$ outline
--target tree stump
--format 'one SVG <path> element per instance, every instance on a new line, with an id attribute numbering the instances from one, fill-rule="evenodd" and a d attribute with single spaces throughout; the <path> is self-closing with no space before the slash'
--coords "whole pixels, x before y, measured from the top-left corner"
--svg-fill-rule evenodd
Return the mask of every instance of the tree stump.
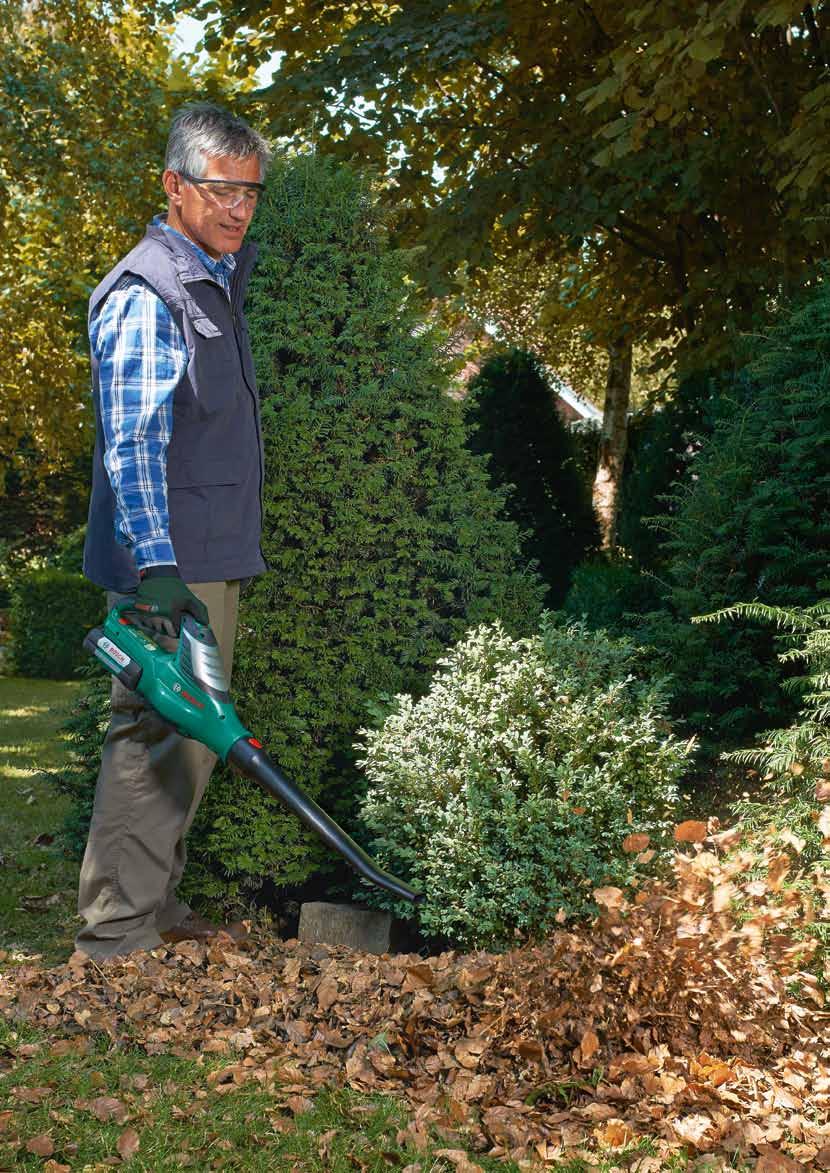
<path id="1" fill-rule="evenodd" d="M 349 904 L 342 904 L 323 902 L 310 902 L 301 904 L 298 937 L 301 941 L 334 945 L 344 945 L 374 954 L 381 954 L 389 951 L 392 918 L 390 913 Z"/>

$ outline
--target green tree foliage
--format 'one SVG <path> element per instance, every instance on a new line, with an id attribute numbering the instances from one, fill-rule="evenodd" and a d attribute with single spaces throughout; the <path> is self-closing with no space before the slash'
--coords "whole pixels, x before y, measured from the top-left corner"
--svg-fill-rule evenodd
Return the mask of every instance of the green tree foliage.
<path id="1" fill-rule="evenodd" d="M 5 243 L 0 257 L 0 315 L 3 325 L 0 347 L 0 448 L 7 457 L 0 472 L 14 466 L 25 481 L 41 482 L 57 471 L 67 472 L 92 445 L 92 423 L 86 337 L 86 303 L 90 291 L 107 270 L 134 242 L 140 225 L 159 207 L 159 176 L 168 119 L 165 83 L 170 48 L 149 13 L 121 0 L 105 5 L 96 0 L 50 0 L 49 5 L 12 0 L 5 5 L 0 41 L 0 229 Z"/>
<path id="2" fill-rule="evenodd" d="M 695 366 L 722 354 L 735 330 L 749 327 L 767 297 L 800 283 L 827 248 L 828 223 L 814 211 L 828 202 L 826 125 L 830 108 L 824 75 L 829 52 L 822 31 L 829 4 L 786 0 L 706 0 L 693 4 L 662 0 L 569 2 L 426 0 L 405 4 L 324 3 L 308 0 L 277 8 L 267 0 L 250 0 L 242 7 L 230 0 L 180 1 L 214 20 L 212 43 L 234 39 L 241 68 L 280 49 L 285 55 L 264 97 L 278 133 L 316 138 L 323 150 L 372 162 L 388 177 L 387 196 L 399 209 L 402 240 L 427 244 L 420 273 L 436 293 L 449 292 L 458 270 L 487 272 L 498 257 L 552 264 L 563 277 L 569 261 L 576 267 L 566 288 L 552 282 L 550 307 L 594 305 L 593 337 L 600 346 L 616 339 L 627 324 L 635 337 L 656 347 L 657 362 L 672 363 L 678 337 L 692 344 Z"/>
<path id="3" fill-rule="evenodd" d="M 442 658 L 427 695 L 418 700 L 401 694 L 380 730 L 364 730 L 363 764 L 370 784 L 361 806 L 362 819 L 373 835 L 373 849 L 386 865 L 408 875 L 426 897 L 417 914 L 423 927 L 470 948 L 515 945 L 515 935 L 543 935 L 567 917 L 595 912 L 591 891 L 600 886 L 629 883 L 648 861 L 635 858 L 652 839 L 654 848 L 666 841 L 676 799 L 676 786 L 691 747 L 676 740 L 667 728 L 661 682 L 645 679 L 636 647 L 575 623 L 558 626 L 547 612 L 538 631 L 528 638 L 513 641 L 498 623 L 477 628 Z M 386 894 L 367 890 L 367 901 L 405 913 L 407 909 Z M 642 836 L 633 852 L 632 832 Z"/>
<path id="4" fill-rule="evenodd" d="M 693 627 L 691 617 L 727 606 L 737 599 L 784 607 L 811 606 L 827 588 L 827 551 L 830 546 L 830 472 L 827 460 L 830 426 L 830 289 L 826 283 L 780 317 L 760 343 L 758 355 L 733 382 L 733 397 L 724 397 L 711 437 L 691 463 L 688 475 L 669 497 L 670 511 L 662 516 L 665 598 L 669 611 L 646 626 L 647 637 L 668 657 L 675 676 L 676 705 L 695 729 L 716 741 L 744 739 L 747 734 L 786 720 L 792 711 L 780 689 L 781 676 L 770 633 L 747 620 L 729 627 Z"/>
<path id="5" fill-rule="evenodd" d="M 600 539 L 585 482 L 579 470 L 577 449 L 556 408 L 555 393 L 538 359 L 530 353 L 516 350 L 490 359 L 468 386 L 467 417 L 473 429 L 469 444 L 473 451 L 488 455 L 488 468 L 496 484 L 513 486 L 507 505 L 509 514 L 525 534 L 523 548 L 528 557 L 538 561 L 540 574 L 548 586 L 547 605 L 555 606 L 562 602 L 573 568 Z"/>
<path id="6" fill-rule="evenodd" d="M 483 460 L 468 452 L 461 405 L 448 396 L 451 366 L 435 328 L 425 328 L 404 276 L 411 257 L 388 247 L 372 192 L 352 170 L 310 156 L 276 162 L 252 230 L 262 250 L 247 302 L 251 338 L 261 387 L 266 461 L 263 549 L 273 571 L 256 579 L 243 598 L 232 690 L 245 720 L 298 783 L 348 822 L 358 797 L 351 740 L 377 694 L 423 689 L 441 651 L 471 624 L 499 618 L 516 634 L 529 630 L 538 618 L 543 586 L 520 557 L 517 526 L 503 517 L 504 492 L 490 488 Z M 222 774 L 210 786 L 195 827 L 193 886 L 215 896 L 269 879 L 280 884 L 301 883 L 323 863 L 323 851 L 299 823 L 252 787 Z"/>
<path id="7" fill-rule="evenodd" d="M 461 288 L 458 294 L 444 303 L 444 312 L 449 318 L 450 308 L 457 305 L 466 317 L 492 324 L 499 346 L 530 350 L 578 393 L 602 409 L 608 362 L 607 349 L 602 346 L 603 335 L 596 332 L 596 324 L 614 318 L 616 293 L 609 283 L 609 269 L 594 263 L 586 241 L 575 256 L 562 247 L 562 255 L 540 260 L 534 251 L 521 251 L 509 230 L 494 226 L 490 240 L 493 256 L 486 270 L 462 268 L 457 275 Z M 655 359 L 671 367 L 670 359 L 653 341 L 661 332 L 650 329 L 647 321 L 634 322 L 631 410 L 638 410 L 663 394 L 667 373 L 656 368 Z"/>
<path id="8" fill-rule="evenodd" d="M 531 321 L 532 335 L 508 341 L 537 350 L 536 336 L 546 330 L 564 357 L 567 377 L 578 387 L 596 375 L 598 352 L 606 369 L 605 416 L 593 499 L 607 549 L 614 549 L 633 353 L 650 355 L 650 376 L 679 365 L 683 373 L 720 364 L 737 336 L 760 322 L 767 304 L 815 277 L 816 262 L 830 243 L 827 217 L 817 213 L 828 201 L 826 49 L 821 29 L 829 3 L 804 4 L 799 0 L 707 0 L 693 4 L 658 0 L 537 3 L 533 0 L 421 0 L 405 4 L 302 1 L 277 9 L 267 0 L 202 0 L 195 9 L 214 18 L 209 44 L 235 41 L 241 69 L 279 49 L 284 55 L 270 85 L 261 92 L 276 132 L 373 165 L 384 175 L 401 243 L 425 245 L 416 275 L 435 294 L 471 292 L 474 305 L 489 297 L 496 322 L 503 289 L 506 316 L 516 322 L 514 287 L 521 272 L 538 271 L 543 294 Z M 584 358 L 584 379 L 573 362 Z"/>
<path id="9" fill-rule="evenodd" d="M 689 468 L 701 446 L 712 434 L 722 396 L 727 393 L 734 400 L 734 378 L 723 374 L 702 372 L 673 381 L 666 402 L 651 403 L 633 416 L 628 429 L 629 439 L 619 521 L 619 539 L 621 548 L 643 568 L 660 568 L 660 532 L 648 521 L 664 508 L 669 494 L 687 476 Z"/>

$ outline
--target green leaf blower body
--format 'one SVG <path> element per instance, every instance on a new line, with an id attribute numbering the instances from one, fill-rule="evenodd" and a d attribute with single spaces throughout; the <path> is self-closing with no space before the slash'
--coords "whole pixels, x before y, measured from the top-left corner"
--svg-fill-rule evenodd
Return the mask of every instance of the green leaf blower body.
<path id="1" fill-rule="evenodd" d="M 257 783 L 269 795 L 277 799 L 369 881 L 414 904 L 422 902 L 423 896 L 379 867 L 311 798 L 287 778 L 269 757 L 261 742 L 241 723 L 231 700 L 218 645 L 210 626 L 203 625 L 187 613 L 183 614 L 177 650 L 170 653 L 126 617 L 128 612 L 136 610 L 133 599 L 121 599 L 110 611 L 103 625 L 88 632 L 83 645 L 130 690 L 137 691 L 178 733 L 208 746 L 221 760 Z"/>

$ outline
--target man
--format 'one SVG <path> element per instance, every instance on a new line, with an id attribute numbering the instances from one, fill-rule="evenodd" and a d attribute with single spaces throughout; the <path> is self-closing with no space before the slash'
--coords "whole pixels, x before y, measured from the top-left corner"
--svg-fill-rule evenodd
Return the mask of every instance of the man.
<path id="1" fill-rule="evenodd" d="M 263 457 L 258 397 L 242 299 L 257 250 L 243 241 L 259 198 L 271 153 L 265 140 L 242 120 L 209 103 L 194 103 L 176 112 L 169 136 L 162 180 L 168 201 L 167 215 L 155 217 L 141 242 L 103 279 L 90 298 L 89 323 L 96 434 L 84 575 L 107 590 L 107 605 L 130 593 L 166 647 L 174 648 L 183 611 L 213 627 L 230 681 L 240 582 L 267 570 L 261 547 Z M 165 942 L 214 936 L 220 929 L 194 914 L 175 894 L 186 860 L 184 840 L 217 757 L 204 747 L 177 734 L 135 694 L 113 677 L 111 721 L 105 737 L 88 842 L 80 876 L 79 911 L 86 923 L 76 938 L 77 948 L 98 959 L 156 947 Z M 245 927 L 233 924 L 225 930 L 242 937 Z"/>

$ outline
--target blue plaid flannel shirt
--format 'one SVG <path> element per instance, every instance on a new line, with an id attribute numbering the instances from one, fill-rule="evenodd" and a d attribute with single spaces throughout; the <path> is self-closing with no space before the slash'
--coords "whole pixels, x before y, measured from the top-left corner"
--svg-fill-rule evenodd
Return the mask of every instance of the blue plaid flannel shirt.
<path id="1" fill-rule="evenodd" d="M 115 495 L 115 540 L 132 549 L 138 570 L 153 565 L 177 563 L 170 537 L 166 479 L 166 454 L 173 427 L 173 392 L 185 373 L 189 358 L 185 342 L 166 305 L 141 278 L 126 276 L 112 290 L 90 324 L 90 344 L 99 364 L 100 411 L 105 443 L 104 464 Z M 230 253 L 215 260 L 158 216 L 152 222 L 188 243 L 210 274 L 229 292 L 230 278 L 237 262 Z"/>

